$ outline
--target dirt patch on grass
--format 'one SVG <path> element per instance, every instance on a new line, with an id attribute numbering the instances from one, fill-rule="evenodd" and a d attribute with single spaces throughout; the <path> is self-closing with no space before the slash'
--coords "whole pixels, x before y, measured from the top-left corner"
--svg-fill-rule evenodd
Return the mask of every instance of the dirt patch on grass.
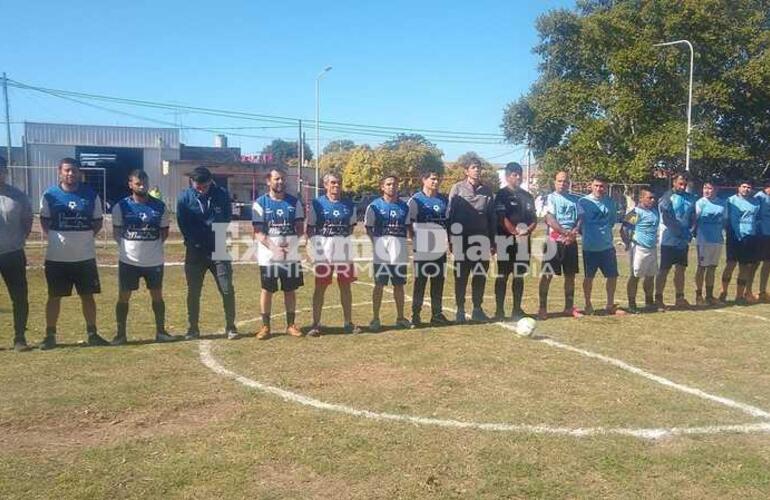
<path id="1" fill-rule="evenodd" d="M 97 409 L 87 408 L 73 414 L 53 416 L 24 425 L 18 422 L 0 422 L 0 449 L 7 453 L 18 452 L 38 452 L 43 453 L 85 447 L 109 445 L 127 441 L 147 439 L 172 435 L 187 434 L 235 418 L 243 412 L 242 401 L 222 399 L 211 399 L 188 403 L 171 404 L 160 402 L 157 406 L 140 411 L 104 412 Z"/>

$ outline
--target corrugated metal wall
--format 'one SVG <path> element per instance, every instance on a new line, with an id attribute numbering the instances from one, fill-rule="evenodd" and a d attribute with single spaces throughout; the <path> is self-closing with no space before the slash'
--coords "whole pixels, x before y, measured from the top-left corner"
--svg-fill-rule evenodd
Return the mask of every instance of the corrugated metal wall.
<path id="1" fill-rule="evenodd" d="M 160 139 L 165 148 L 179 149 L 179 130 L 172 128 L 154 128 L 78 125 L 42 123 L 33 123 L 27 122 L 24 127 L 25 144 L 35 144 L 85 146 L 148 148 L 158 148 Z"/>

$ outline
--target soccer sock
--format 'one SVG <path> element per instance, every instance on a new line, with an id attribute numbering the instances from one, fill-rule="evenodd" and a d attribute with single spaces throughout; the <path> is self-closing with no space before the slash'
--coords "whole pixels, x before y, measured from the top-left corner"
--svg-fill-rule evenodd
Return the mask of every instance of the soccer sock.
<path id="1" fill-rule="evenodd" d="M 117 302 L 115 307 L 115 311 L 117 328 L 117 335 L 122 337 L 126 337 L 126 328 L 127 318 L 129 310 L 129 303 Z"/>
<path id="2" fill-rule="evenodd" d="M 655 294 L 655 296 L 654 297 L 656 302 L 663 302 L 663 294 Z"/>
<path id="3" fill-rule="evenodd" d="M 152 307 L 154 314 L 156 326 L 156 333 L 165 333 L 165 302 L 162 300 L 156 302 L 152 302 Z"/>
<path id="4" fill-rule="evenodd" d="M 46 337 L 53 337 L 56 335 L 57 331 L 56 332 L 56 327 L 47 327 L 46 330 Z"/>
<path id="5" fill-rule="evenodd" d="M 696 289 L 696 296 L 698 297 L 702 297 L 703 293 L 702 295 L 702 289 Z"/>
<path id="6" fill-rule="evenodd" d="M 261 314 L 263 325 L 270 327 L 270 314 Z"/>
<path id="7" fill-rule="evenodd" d="M 647 305 L 651 305 L 655 302 L 654 301 L 653 295 L 649 295 L 645 294 L 645 304 Z"/>
<path id="8" fill-rule="evenodd" d="M 706 289 L 706 297 L 709 298 L 713 298 L 713 286 L 707 286 Z"/>
<path id="9" fill-rule="evenodd" d="M 495 281 L 496 312 L 501 314 L 504 310 L 505 298 L 507 281 L 507 277 L 498 276 Z"/>
<path id="10" fill-rule="evenodd" d="M 289 312 L 287 310 L 286 315 L 287 325 L 293 325 L 295 322 L 295 317 L 296 315 L 294 311 Z"/>
<path id="11" fill-rule="evenodd" d="M 87 325 L 86 330 L 88 335 L 97 335 L 97 329 L 96 325 Z"/>
<path id="12" fill-rule="evenodd" d="M 514 308 L 514 312 L 517 312 L 521 310 L 521 305 L 523 297 L 524 279 L 520 277 L 514 277 L 512 284 L 512 289 Z"/>
<path id="13" fill-rule="evenodd" d="M 545 287 L 540 287 L 539 292 L 539 308 L 542 309 L 547 309 L 547 307 L 548 291 L 543 289 Z M 565 293 L 565 297 L 566 299 L 566 295 Z"/>

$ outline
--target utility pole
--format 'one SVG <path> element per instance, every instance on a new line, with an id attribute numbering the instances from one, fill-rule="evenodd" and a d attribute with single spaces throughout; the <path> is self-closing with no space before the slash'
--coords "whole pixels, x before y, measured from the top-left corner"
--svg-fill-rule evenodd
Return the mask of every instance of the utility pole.
<path id="1" fill-rule="evenodd" d="M 7 146 L 7 165 L 10 166 L 12 165 L 12 149 L 11 136 L 10 119 L 9 102 L 7 84 L 7 77 L 5 72 L 3 72 L 3 89 L 5 109 L 6 132 Z"/>
<path id="2" fill-rule="evenodd" d="M 324 76 L 328 72 L 332 69 L 332 66 L 326 66 L 318 75 L 316 79 L 316 118 L 315 122 L 316 130 L 316 141 L 315 164 L 315 196 L 319 197 L 319 171 L 319 163 L 321 151 L 320 150 L 320 81 Z"/>
<path id="3" fill-rule="evenodd" d="M 298 157 L 297 180 L 297 192 L 300 199 L 302 199 L 302 169 L 304 161 L 304 146 L 302 126 L 302 122 L 301 118 L 298 122 Z"/>
<path id="4" fill-rule="evenodd" d="M 692 96 L 693 84 L 694 56 L 694 50 L 690 41 L 682 39 L 674 41 L 655 44 L 652 46 L 656 47 L 660 47 L 680 44 L 684 44 L 688 46 L 690 54 L 689 75 L 689 86 L 688 97 L 687 118 L 686 141 L 686 157 L 685 170 L 689 172 L 690 168 L 691 127 Z"/>

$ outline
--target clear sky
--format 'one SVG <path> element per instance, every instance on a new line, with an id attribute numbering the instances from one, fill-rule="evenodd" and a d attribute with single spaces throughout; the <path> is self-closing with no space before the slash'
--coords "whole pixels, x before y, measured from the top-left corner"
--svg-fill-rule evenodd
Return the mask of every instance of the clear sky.
<path id="1" fill-rule="evenodd" d="M 0 69 L 17 81 L 49 88 L 307 119 L 307 140 L 315 150 L 315 78 L 325 66 L 334 66 L 321 82 L 321 119 L 361 124 L 499 134 L 503 107 L 526 91 L 536 77 L 537 60 L 530 49 L 538 42 L 534 25 L 537 16 L 553 8 L 571 7 L 572 0 L 520 1 L 416 1 L 394 0 L 387 2 L 234 1 L 194 2 L 177 0 L 116 2 L 73 0 L 65 2 L 48 0 L 34 2 L 2 1 L 2 35 L 0 39 Z M 119 115 L 21 89 L 10 88 L 11 121 L 41 121 L 96 124 L 158 126 L 136 118 Z M 263 127 L 271 124 L 101 103 L 101 105 L 163 121 L 201 127 Z M 435 140 L 449 161 L 471 149 L 497 162 L 523 159 L 523 151 L 506 144 L 459 144 Z M 229 130 L 256 137 L 229 136 L 231 146 L 242 146 L 244 153 L 257 152 L 274 137 L 296 140 L 295 128 Z M 358 143 L 377 144 L 384 139 L 321 131 L 322 147 L 325 141 L 348 137 Z M 213 133 L 185 130 L 183 141 L 195 145 L 213 145 Z M 20 139 L 21 125 L 13 128 L 14 144 Z"/>

